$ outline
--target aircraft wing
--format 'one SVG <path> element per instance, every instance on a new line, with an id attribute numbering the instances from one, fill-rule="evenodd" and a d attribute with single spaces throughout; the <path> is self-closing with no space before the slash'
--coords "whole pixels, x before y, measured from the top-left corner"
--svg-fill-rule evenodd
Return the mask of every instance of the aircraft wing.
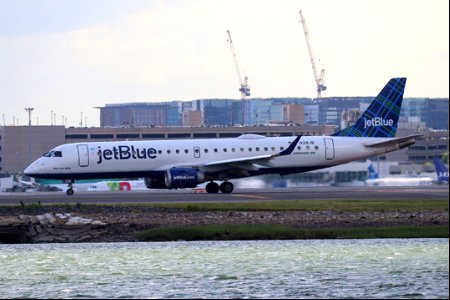
<path id="1" fill-rule="evenodd" d="M 417 137 L 418 138 L 424 136 L 420 134 L 416 135 L 412 135 L 405 137 L 397 138 L 393 138 L 386 141 L 376 142 L 371 142 L 364 144 L 365 147 L 376 148 L 390 148 L 401 149 L 409 146 L 415 143 Z"/>
<path id="2" fill-rule="evenodd" d="M 224 171 L 233 171 L 231 172 L 242 171 L 257 170 L 260 168 L 256 165 L 268 166 L 267 167 L 273 166 L 271 160 L 276 157 L 281 156 L 289 155 L 292 153 L 301 137 L 302 136 L 297 136 L 295 140 L 290 144 L 288 148 L 278 153 L 272 154 L 254 156 L 232 159 L 214 161 L 205 163 L 198 165 L 191 165 L 175 166 L 178 167 L 190 167 L 197 168 L 203 172 L 210 172 L 212 173 Z"/>
<path id="3" fill-rule="evenodd" d="M 27 186 L 34 187 L 36 186 L 36 184 L 32 182 L 27 181 L 19 180 L 19 184 L 20 183 Z"/>

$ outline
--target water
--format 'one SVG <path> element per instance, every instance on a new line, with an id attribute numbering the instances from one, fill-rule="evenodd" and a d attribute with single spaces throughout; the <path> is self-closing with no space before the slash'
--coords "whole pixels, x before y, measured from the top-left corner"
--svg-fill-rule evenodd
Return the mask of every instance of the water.
<path id="1" fill-rule="evenodd" d="M 203 242 L 129 243 L 0 245 L 0 298 L 449 298 L 449 239 L 378 239 L 374 240 L 327 240 Z"/>

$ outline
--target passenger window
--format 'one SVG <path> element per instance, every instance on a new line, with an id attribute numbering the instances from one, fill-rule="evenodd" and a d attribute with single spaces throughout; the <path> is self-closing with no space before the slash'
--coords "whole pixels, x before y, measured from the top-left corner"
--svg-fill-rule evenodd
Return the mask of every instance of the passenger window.
<path id="1" fill-rule="evenodd" d="M 258 147 L 257 146 L 255 150 L 258 152 L 260 151 L 260 148 Z"/>
<path id="2" fill-rule="evenodd" d="M 160 154 L 162 154 L 162 150 L 158 150 L 158 154 L 162 155 Z"/>
<path id="3" fill-rule="evenodd" d="M 218 149 L 216 148 L 214 148 L 214 152 L 218 152 Z"/>
<path id="4" fill-rule="evenodd" d="M 171 154 L 171 150 L 167 150 L 167 154 Z"/>
<path id="5" fill-rule="evenodd" d="M 252 148 L 248 148 L 248 151 L 251 152 L 252 150 Z"/>
<path id="6" fill-rule="evenodd" d="M 310 146 L 306 146 L 306 150 L 310 150 Z"/>
<path id="7" fill-rule="evenodd" d="M 234 148 L 232 148 L 232 152 L 235 152 L 237 150 Z"/>
<path id="8" fill-rule="evenodd" d="M 315 150 L 318 150 L 319 148 L 319 146 L 315 146 Z"/>
<path id="9" fill-rule="evenodd" d="M 284 149 L 284 147 L 280 147 L 280 150 L 283 151 Z"/>
<path id="10" fill-rule="evenodd" d="M 185 149 L 186 150 L 184 151 L 187 155 L 189 153 L 188 149 Z"/>
<path id="11" fill-rule="evenodd" d="M 271 147 L 272 152 L 273 151 L 276 151 L 276 148 L 275 147 Z"/>
<path id="12" fill-rule="evenodd" d="M 178 149 L 176 149 L 176 154 L 179 154 L 180 150 Z"/>
<path id="13" fill-rule="evenodd" d="M 244 148 L 240 148 L 240 151 L 243 152 L 244 152 Z"/>
<path id="14" fill-rule="evenodd" d="M 297 146 L 297 150 L 301 150 L 301 146 Z"/>
<path id="15" fill-rule="evenodd" d="M 225 148 L 224 147 L 223 152 L 227 152 L 227 149 Z"/>
<path id="16" fill-rule="evenodd" d="M 208 153 L 208 149 L 205 148 L 204 151 L 206 153 Z"/>
<path id="17" fill-rule="evenodd" d="M 264 151 L 268 151 L 268 147 L 264 147 Z"/>

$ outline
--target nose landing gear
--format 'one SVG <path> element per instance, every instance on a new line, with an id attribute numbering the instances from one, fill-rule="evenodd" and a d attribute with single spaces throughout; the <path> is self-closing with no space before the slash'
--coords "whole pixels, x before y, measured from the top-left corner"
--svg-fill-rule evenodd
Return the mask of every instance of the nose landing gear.
<path id="1" fill-rule="evenodd" d="M 68 185 L 68 189 L 66 190 L 66 194 L 70 196 L 74 194 L 73 186 L 73 182 L 75 181 L 71 180 L 66 180 L 66 182 Z"/>

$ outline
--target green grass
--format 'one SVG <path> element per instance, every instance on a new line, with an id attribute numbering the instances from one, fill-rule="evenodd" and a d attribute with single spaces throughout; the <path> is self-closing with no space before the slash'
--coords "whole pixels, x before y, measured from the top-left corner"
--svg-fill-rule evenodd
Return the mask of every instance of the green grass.
<path id="1" fill-rule="evenodd" d="M 162 204 L 152 204 L 154 207 L 173 208 L 191 211 L 322 211 L 347 212 L 378 211 L 376 212 L 399 211 L 445 210 L 448 211 L 449 207 L 449 200 L 420 200 L 416 199 L 408 200 L 369 200 L 299 200 L 289 201 L 285 200 L 261 202 L 229 202 L 207 203 L 183 204 L 184 203 Z"/>
<path id="2" fill-rule="evenodd" d="M 143 231 L 136 236 L 141 241 L 173 241 L 184 240 L 188 241 L 209 240 L 272 240 L 295 239 L 335 239 L 339 238 L 348 239 L 373 238 L 449 238 L 449 229 L 448 225 L 429 226 L 403 226 L 385 227 L 331 228 L 311 229 L 297 228 L 279 225 L 206 225 L 204 226 L 192 226 L 161 228 L 156 228 Z"/>
<path id="3" fill-rule="evenodd" d="M 439 210 L 448 211 L 449 207 L 449 199 L 429 200 L 414 199 L 406 200 L 383 200 L 365 199 L 363 200 L 282 200 L 274 201 L 254 202 L 250 201 L 246 202 L 226 202 L 204 203 L 161 203 L 135 204 L 131 203 L 127 204 L 76 204 L 29 204 L 14 206 L 0 206 L 0 208 L 11 209 L 24 208 L 29 210 L 56 207 L 74 208 L 89 211 L 90 208 L 104 208 L 113 207 L 128 208 L 132 210 L 139 210 L 139 208 L 146 208 L 153 207 L 170 209 L 174 209 L 197 212 L 212 211 L 321 211 L 344 212 L 360 212 L 369 211 L 379 212 L 402 211 L 432 211 Z"/>

